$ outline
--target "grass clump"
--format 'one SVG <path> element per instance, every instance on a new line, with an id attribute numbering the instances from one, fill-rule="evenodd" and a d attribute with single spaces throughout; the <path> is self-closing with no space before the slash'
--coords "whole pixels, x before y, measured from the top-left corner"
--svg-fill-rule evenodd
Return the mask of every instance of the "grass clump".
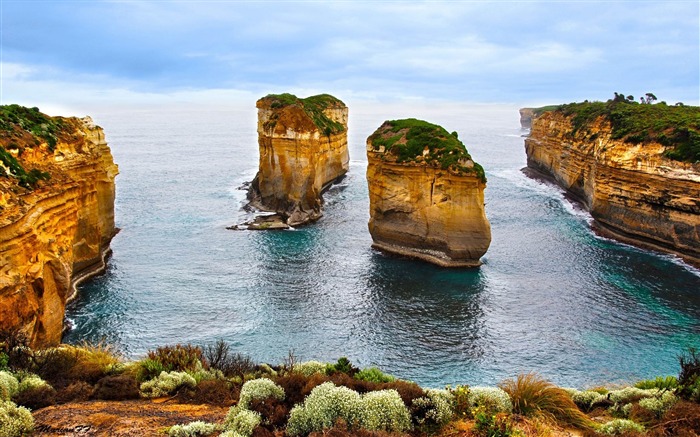
<path id="1" fill-rule="evenodd" d="M 332 119 L 324 113 L 325 110 L 336 106 L 345 106 L 343 102 L 332 95 L 326 94 L 322 94 L 308 97 L 303 99 L 289 93 L 281 94 L 269 94 L 262 99 L 271 101 L 270 107 L 274 109 L 292 105 L 299 105 L 311 119 L 320 132 L 327 136 L 344 132 L 345 128 L 343 124 Z M 274 118 L 271 125 L 266 127 L 270 128 L 274 127 Z"/>
<path id="2" fill-rule="evenodd" d="M 472 160 L 463 143 L 459 140 L 456 132 L 450 133 L 440 126 L 421 120 L 411 118 L 407 119 L 385 121 L 367 140 L 377 150 L 384 149 L 396 157 L 396 162 L 424 162 L 442 169 L 450 169 L 458 172 L 475 174 L 483 183 L 487 182 L 483 168 Z"/>
<path id="3" fill-rule="evenodd" d="M 147 358 L 160 364 L 165 372 L 169 372 L 176 371 L 180 372 L 189 371 L 193 372 L 202 369 L 203 352 L 200 346 L 176 344 L 177 345 L 159 347 L 154 351 L 148 351 Z"/>
<path id="4" fill-rule="evenodd" d="M 700 162 L 700 107 L 680 105 L 670 106 L 663 103 L 655 104 L 642 104 L 626 99 L 620 99 L 616 97 L 605 102 L 593 102 L 573 103 L 562 105 L 555 110 L 567 116 L 573 117 L 572 122 L 573 127 L 572 136 L 580 133 L 588 136 L 587 127 L 600 117 L 606 119 L 610 124 L 612 132 L 611 137 L 632 144 L 641 144 L 649 142 L 657 142 L 667 147 L 665 154 L 670 159 L 687 162 Z"/>
<path id="5" fill-rule="evenodd" d="M 534 373 L 520 374 L 514 379 L 503 381 L 500 386 L 509 396 L 512 402 L 514 412 L 529 417 L 543 416 L 547 418 L 551 418 L 558 423 L 563 423 L 575 426 L 579 428 L 591 428 L 593 422 L 580 410 L 566 391 L 558 387 Z"/>
<path id="6" fill-rule="evenodd" d="M 19 407 L 10 401 L 0 401 L 0 437 L 19 437 L 31 433 L 34 428 L 34 420 L 29 410 L 24 407 Z"/>
<path id="7" fill-rule="evenodd" d="M 634 384 L 634 387 L 645 390 L 648 389 L 671 390 L 678 388 L 678 378 L 674 376 L 668 376 L 664 377 L 660 376 L 653 379 L 641 380 Z"/>

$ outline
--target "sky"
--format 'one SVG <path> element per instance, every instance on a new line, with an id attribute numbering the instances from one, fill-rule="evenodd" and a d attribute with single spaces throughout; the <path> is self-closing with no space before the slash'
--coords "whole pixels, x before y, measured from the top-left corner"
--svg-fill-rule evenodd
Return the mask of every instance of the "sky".
<path id="1" fill-rule="evenodd" d="M 292 92 L 302 97 L 327 91 L 346 101 L 431 101 L 517 104 L 524 106 L 611 98 L 614 92 L 639 96 L 649 91 L 668 103 L 700 104 L 700 1 L 324 1 L 197 1 L 1 0 L 1 104 L 76 108 L 85 105 L 144 105 L 170 103 L 219 103 L 254 100 L 269 93 Z"/>

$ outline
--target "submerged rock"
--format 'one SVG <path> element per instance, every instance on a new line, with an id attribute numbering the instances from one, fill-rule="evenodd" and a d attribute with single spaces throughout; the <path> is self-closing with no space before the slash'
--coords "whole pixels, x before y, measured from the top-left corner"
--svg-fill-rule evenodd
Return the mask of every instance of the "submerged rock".
<path id="1" fill-rule="evenodd" d="M 36 108 L 26 108 L 16 105 L 0 106 L 0 330 L 16 330 L 27 337 L 33 346 L 55 345 L 61 341 L 66 301 L 73 295 L 76 282 L 103 269 L 110 242 L 116 231 L 114 220 L 115 178 L 118 172 L 102 130 L 88 116 L 82 119 L 45 116 Z"/>
<path id="2" fill-rule="evenodd" d="M 257 102 L 258 114 L 259 170 L 248 192 L 251 205 L 261 210 L 275 212 L 280 215 L 288 226 L 295 226 L 314 221 L 322 216 L 322 193 L 327 187 L 346 173 L 349 167 L 349 157 L 347 145 L 347 127 L 348 109 L 341 100 L 326 94 L 301 99 L 291 94 L 267 95 Z"/>
<path id="3" fill-rule="evenodd" d="M 367 172 L 370 200 L 369 230 L 374 242 L 373 247 L 390 253 L 417 258 L 445 267 L 473 267 L 481 264 L 480 259 L 487 251 L 491 240 L 490 226 L 484 211 L 484 190 L 486 183 L 483 168 L 472 160 L 456 133 L 451 134 L 441 127 L 421 120 L 405 119 L 384 122 L 367 140 L 368 167 Z"/>

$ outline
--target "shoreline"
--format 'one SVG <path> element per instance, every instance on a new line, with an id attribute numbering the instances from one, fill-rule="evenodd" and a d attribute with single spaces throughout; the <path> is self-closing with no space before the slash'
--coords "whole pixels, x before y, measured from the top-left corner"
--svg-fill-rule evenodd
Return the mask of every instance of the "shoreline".
<path id="1" fill-rule="evenodd" d="M 431 251 L 412 248 L 377 242 L 373 242 L 371 247 L 380 251 L 394 255 L 397 255 L 409 258 L 422 260 L 444 268 L 477 268 L 483 264 L 480 260 L 474 261 L 470 261 L 452 260 L 442 253 L 437 251 Z"/>
<path id="2" fill-rule="evenodd" d="M 66 304 L 76 299 L 78 294 L 78 290 L 77 287 L 84 282 L 94 277 L 104 274 L 107 268 L 107 260 L 112 256 L 111 241 L 117 234 L 121 230 L 116 227 L 106 246 L 101 251 L 99 260 L 76 272 L 72 275 L 70 288 L 69 289 L 70 292 L 66 299 Z"/>

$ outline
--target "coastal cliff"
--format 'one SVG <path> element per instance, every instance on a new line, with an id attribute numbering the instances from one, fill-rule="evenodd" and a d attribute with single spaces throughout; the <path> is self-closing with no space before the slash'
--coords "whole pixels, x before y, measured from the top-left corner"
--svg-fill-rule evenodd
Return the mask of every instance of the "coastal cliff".
<path id="1" fill-rule="evenodd" d="M 322 215 L 322 194 L 325 188 L 345 174 L 349 167 L 349 157 L 347 143 L 347 131 L 348 109 L 343 102 L 332 96 L 325 94 L 300 99 L 291 94 L 267 95 L 256 102 L 258 113 L 259 170 L 250 188 L 248 195 L 252 205 L 260 210 L 276 212 L 290 227 L 318 220 Z"/>
<path id="2" fill-rule="evenodd" d="M 698 157 L 698 130 L 700 122 L 700 110 L 692 107 L 675 107 L 610 101 L 565 105 L 554 111 L 545 112 L 533 120 L 530 136 L 525 141 L 528 167 L 553 178 L 560 185 L 580 200 L 595 218 L 595 228 L 602 234 L 632 244 L 676 254 L 695 265 L 700 265 L 700 161 Z"/>
<path id="3" fill-rule="evenodd" d="M 416 119 L 386 121 L 367 140 L 368 167 L 367 172 L 370 200 L 369 230 L 374 242 L 373 247 L 387 252 L 420 259 L 445 267 L 473 267 L 481 264 L 480 259 L 487 251 L 491 240 L 490 225 L 485 215 L 484 204 L 485 175 L 480 165 L 474 162 L 455 133 L 450 134 L 439 126 Z"/>
<path id="4" fill-rule="evenodd" d="M 115 233 L 114 217 L 115 177 L 118 173 L 102 130 L 89 117 L 79 118 L 48 117 L 35 108 L 26 108 L 16 105 L 0 106 L 0 330 L 19 330 L 36 346 L 55 345 L 61 340 L 66 302 L 74 292 L 74 285 L 85 277 L 102 269 L 111 239 Z"/>

